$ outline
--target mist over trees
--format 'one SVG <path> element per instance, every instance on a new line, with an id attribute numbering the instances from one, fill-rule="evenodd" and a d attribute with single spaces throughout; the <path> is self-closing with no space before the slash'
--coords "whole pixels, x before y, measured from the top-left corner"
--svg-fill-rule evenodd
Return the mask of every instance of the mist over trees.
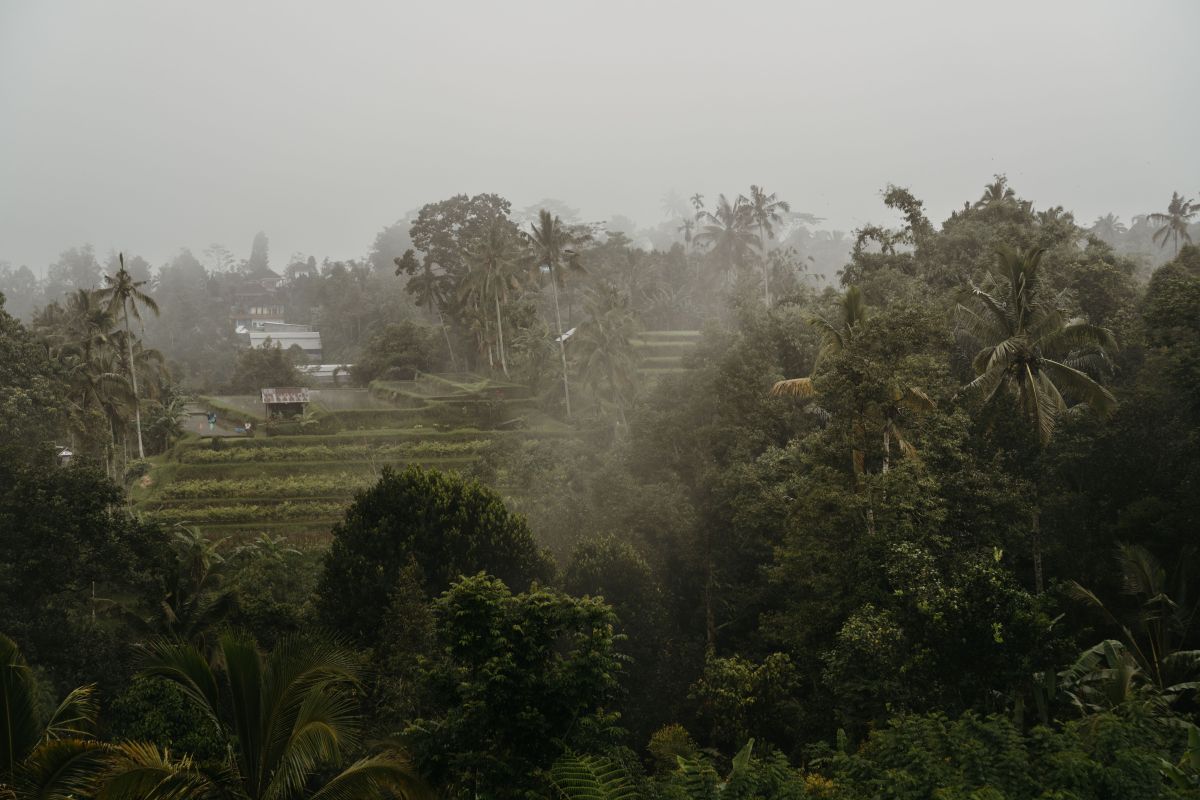
<path id="1" fill-rule="evenodd" d="M 1200 254 L 1194 202 L 1178 192 L 1129 222 L 1110 214 L 1089 224 L 995 175 L 938 222 L 911 187 L 882 187 L 878 223 L 839 234 L 766 184 L 662 198 L 663 221 L 647 229 L 620 217 L 588 222 L 560 200 L 519 209 L 491 192 L 435 199 L 381 229 L 361 260 L 272 255 L 266 233 L 256 234 L 244 260 L 220 245 L 154 267 L 130 252 L 99 259 L 88 245 L 67 249 L 41 280 L 23 266 L 0 271 L 0 670 L 0 713 L 23 707 L 21 745 L 0 760 L 0 792 L 17 797 L 823 797 L 1194 797 L 1200 782 L 1196 694 L 1200 649 L 1187 582 L 1197 562 L 1200 404 Z M 343 366 L 359 407 L 307 409 L 252 431 L 198 432 L 184 423 L 199 408 L 232 417 L 270 385 L 343 392 L 310 376 L 300 348 L 249 347 L 232 314 L 247 285 L 267 286 L 286 323 L 320 330 L 324 364 Z M 256 538 L 223 518 L 234 500 L 262 517 Z M 328 522 L 318 536 L 300 536 L 294 510 L 316 508 Z"/>

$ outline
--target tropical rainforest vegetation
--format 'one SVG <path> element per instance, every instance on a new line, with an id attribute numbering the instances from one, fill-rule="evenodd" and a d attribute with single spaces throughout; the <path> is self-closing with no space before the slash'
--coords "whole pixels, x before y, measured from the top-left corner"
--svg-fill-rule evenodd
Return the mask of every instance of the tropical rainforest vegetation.
<path id="1" fill-rule="evenodd" d="M 184 407 L 201 397 L 305 380 L 287 350 L 240 350 L 228 313 L 238 283 L 270 267 L 265 235 L 242 265 L 217 245 L 198 259 L 186 250 L 160 269 L 122 253 L 103 269 L 88 246 L 67 251 L 40 281 L 27 269 L 0 268 L 0 742 L 0 798 L 589 798 L 1200 798 L 1200 632 L 1195 625 L 1200 511 L 1200 263 L 1194 202 L 1175 192 L 1164 212 L 1082 224 L 1060 206 L 1040 208 L 998 176 L 939 225 L 909 189 L 886 186 L 881 210 L 903 222 L 836 235 L 765 188 L 666 202 L 670 221 L 643 232 L 580 222 L 567 206 L 549 201 L 518 213 L 498 194 L 460 195 L 427 205 L 381 231 L 364 260 L 323 262 L 297 255 L 279 270 L 289 321 L 319 326 L 330 363 L 354 363 L 348 378 L 381 403 L 223 443 L 186 430 Z M 319 538 L 289 539 L 287 521 L 311 511 L 333 520 Z M 227 535 L 221 525 L 247 509 L 260 515 L 261 535 Z M 400 401 L 458 387 L 440 416 Z M 160 510 L 146 514 L 139 498 L 153 490 Z M 412 388 L 421 373 L 454 376 Z"/>

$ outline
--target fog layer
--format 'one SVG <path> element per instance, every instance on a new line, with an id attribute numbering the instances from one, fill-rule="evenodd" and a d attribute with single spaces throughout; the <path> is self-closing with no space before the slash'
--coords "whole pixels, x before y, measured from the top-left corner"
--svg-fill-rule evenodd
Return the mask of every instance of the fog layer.
<path id="1" fill-rule="evenodd" d="M 0 2 L 0 259 L 42 271 L 64 247 L 79 243 L 136 251 L 159 263 L 183 245 L 199 249 L 216 240 L 244 250 L 257 229 L 269 232 L 274 252 L 352 257 L 365 253 L 377 231 L 425 202 L 460 192 L 498 191 L 520 207 L 547 197 L 563 198 L 590 220 L 623 214 L 646 226 L 661 221 L 663 194 L 735 192 L 757 182 L 842 230 L 886 218 L 877 193 L 888 182 L 912 186 L 937 220 L 999 171 L 1028 196 L 1055 199 L 1085 221 L 1112 210 L 1124 217 L 1159 209 L 1174 189 L 1193 194 L 1200 188 L 1200 160 L 1195 143 L 1200 75 L 1193 58 L 1200 3 L 1026 2 L 990 6 L 926 2 L 841 4 L 617 2 L 312 3 Z"/>

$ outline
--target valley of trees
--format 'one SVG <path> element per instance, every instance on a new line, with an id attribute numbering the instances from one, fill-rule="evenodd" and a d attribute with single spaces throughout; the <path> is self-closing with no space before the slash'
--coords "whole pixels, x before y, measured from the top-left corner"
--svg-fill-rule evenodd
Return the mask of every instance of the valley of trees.
<path id="1" fill-rule="evenodd" d="M 461 195 L 430 203 L 381 231 L 363 260 L 274 259 L 262 234 L 243 263 L 220 245 L 154 267 L 130 252 L 101 263 L 88 245 L 67 250 L 40 280 L 27 268 L 0 267 L 0 799 L 29 799 L 654 798 L 977 798 L 1200 798 L 1200 640 L 1192 580 L 1200 562 L 1200 253 L 1195 202 L 1176 192 L 1158 213 L 1085 222 L 996 178 L 943 221 L 932 220 L 910 189 L 886 186 L 880 212 L 903 222 L 839 234 L 763 186 L 716 196 L 664 197 L 665 223 L 639 231 L 628 219 L 589 224 L 555 200 L 517 211 L 499 194 Z M 295 352 L 241 347 L 229 318 L 238 283 L 274 268 L 289 321 L 320 329 L 327 363 L 354 365 L 339 380 L 381 396 L 423 373 L 488 378 L 533 410 L 516 420 L 498 396 L 420 434 L 478 437 L 478 456 L 461 470 L 382 462 L 320 538 L 232 536 L 183 518 L 169 524 L 140 507 L 137 492 L 170 478 L 199 436 L 184 421 L 199 396 L 254 394 L 261 387 L 305 384 Z M 288 441 L 299 475 L 316 450 L 376 453 L 332 416 L 267 423 L 252 444 Z M 697 346 L 673 357 L 669 333 L 696 331 Z M 197 462 L 235 458 L 214 438 Z M 520 423 L 547 436 L 500 435 Z"/>

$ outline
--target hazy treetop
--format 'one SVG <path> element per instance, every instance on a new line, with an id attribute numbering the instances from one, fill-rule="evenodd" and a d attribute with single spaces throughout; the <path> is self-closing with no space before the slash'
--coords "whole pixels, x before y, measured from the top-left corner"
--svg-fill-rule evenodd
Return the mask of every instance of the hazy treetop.
<path id="1" fill-rule="evenodd" d="M 244 255 L 256 231 L 266 230 L 274 253 L 306 252 L 343 257 L 364 255 L 377 231 L 420 204 L 459 192 L 498 191 L 521 208 L 544 197 L 559 198 L 593 220 L 623 213 L 645 226 L 662 220 L 662 195 L 745 191 L 755 182 L 842 230 L 884 217 L 877 193 L 888 182 L 910 185 L 938 219 L 1003 171 L 1022 196 L 1065 205 L 1084 221 L 1113 210 L 1124 217 L 1164 207 L 1172 191 L 1200 192 L 1200 150 L 1195 146 L 1200 82 L 1192 45 L 1200 23 L 1200 2 L 974 2 L 777 3 L 489 1 L 445 3 L 160 2 L 123 0 L 42 3 L 0 0 L 0 259 L 42 270 L 62 249 L 83 242 L 140 252 L 158 264 L 184 244 L 199 250 L 218 240 Z"/>

